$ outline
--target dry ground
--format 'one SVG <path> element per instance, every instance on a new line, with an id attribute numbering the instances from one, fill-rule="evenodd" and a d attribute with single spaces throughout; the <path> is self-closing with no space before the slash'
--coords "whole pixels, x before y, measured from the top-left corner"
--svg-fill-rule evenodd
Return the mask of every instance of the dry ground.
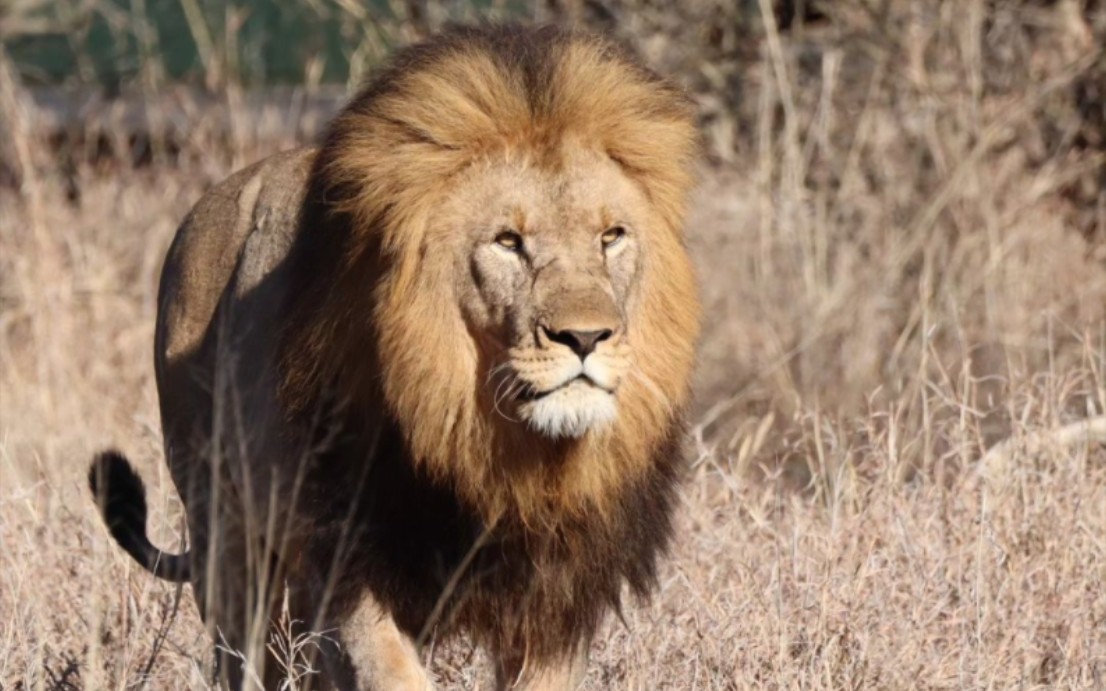
<path id="1" fill-rule="evenodd" d="M 981 483 L 975 472 L 988 416 L 969 402 L 982 383 L 954 361 L 950 373 L 925 381 L 929 425 L 914 423 L 910 401 L 874 406 L 863 415 L 830 417 L 810 408 L 788 420 L 768 409 L 761 417 L 732 420 L 726 435 L 707 425 L 681 507 L 676 545 L 653 604 L 628 608 L 625 625 L 612 621 L 597 644 L 588 688 L 1097 688 L 1106 682 L 1106 452 L 1082 445 L 1013 451 L 999 485 Z M 172 615 L 176 590 L 138 570 L 107 536 L 85 491 L 84 470 L 92 452 L 110 443 L 133 453 L 154 492 L 153 526 L 162 545 L 178 545 L 177 504 L 161 462 L 150 352 L 157 267 L 178 219 L 210 178 L 207 171 L 88 177 L 79 210 L 48 189 L 37 215 L 10 194 L 3 196 L 2 402 L 0 406 L 0 681 L 4 688 L 122 688 L 141 680 L 160 627 L 171 622 L 165 644 L 150 670 L 152 688 L 198 688 L 210 649 L 185 591 L 180 611 Z M 1082 344 L 1064 367 L 1008 375 L 1003 402 L 1015 436 L 1102 411 L 1106 403 L 1102 331 L 1089 327 L 1073 337 Z M 740 181 L 709 181 L 697 227 L 704 235 L 695 243 L 707 267 L 728 228 L 715 216 L 742 194 Z M 707 292 L 720 304 L 747 279 L 707 268 Z M 454 656 L 441 662 L 445 680 L 472 682 Z M 765 454 L 775 435 L 788 437 L 791 449 Z M 722 365 L 706 363 L 708 379 L 724 378 Z M 780 472 L 751 473 L 746 466 L 762 463 Z M 1074 331 L 1075 325 L 1056 320 L 1052 331 Z M 725 307 L 717 319 L 736 330 Z M 780 454 L 805 458 L 775 464 Z"/>
<path id="2" fill-rule="evenodd" d="M 812 76 L 777 42 L 767 41 L 760 61 L 747 67 L 749 116 L 735 125 L 733 161 L 706 169 L 689 229 L 709 313 L 699 376 L 693 465 L 682 494 L 677 537 L 653 602 L 633 604 L 604 628 L 594 647 L 587 689 L 1106 688 L 1106 170 L 1106 151 L 1073 113 L 1086 77 L 1102 78 L 1101 28 L 1081 47 L 1038 23 L 1024 61 L 1001 63 L 1009 23 L 940 15 L 927 37 L 861 44 L 866 56 L 852 73 L 849 50 L 829 41 Z M 158 266 L 177 223 L 206 186 L 277 143 L 239 147 L 192 146 L 171 164 L 135 167 L 92 159 L 63 174 L 38 158 L 41 143 L 13 137 L 22 187 L 0 190 L 0 690 L 203 687 L 211 654 L 189 596 L 141 571 L 110 541 L 85 490 L 84 472 L 93 451 L 115 444 L 134 458 L 152 491 L 151 530 L 163 547 L 180 545 L 179 506 L 162 463 L 151 353 Z M 485 685 L 463 644 L 434 654 L 435 668 L 446 686 Z"/>

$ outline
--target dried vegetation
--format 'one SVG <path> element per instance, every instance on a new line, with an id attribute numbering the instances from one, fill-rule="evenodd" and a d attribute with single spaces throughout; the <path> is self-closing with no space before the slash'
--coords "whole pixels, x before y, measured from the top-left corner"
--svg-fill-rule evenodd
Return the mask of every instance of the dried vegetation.
<path id="1" fill-rule="evenodd" d="M 674 4 L 624 1 L 546 3 L 536 17 L 597 24 L 635 44 L 654 65 L 679 77 L 699 101 L 709 159 L 689 230 L 709 313 L 698 386 L 693 467 L 685 487 L 676 542 L 653 603 L 631 605 L 597 640 L 587 689 L 1106 688 L 1106 141 L 1106 6 L 1097 0 L 1013 1 L 844 0 L 832 3 L 696 2 Z M 36 100 L 9 59 L 0 57 L 0 689 L 202 688 L 211 655 L 189 597 L 139 571 L 109 540 L 82 485 L 91 452 L 110 443 L 132 452 L 154 492 L 151 528 L 163 546 L 180 544 L 179 507 L 162 463 L 150 353 L 157 271 L 176 224 L 205 186 L 250 159 L 308 136 L 314 125 L 259 137 L 238 89 L 222 70 L 206 85 L 232 125 L 189 126 L 112 134 L 111 127 L 43 133 Z M 457 3 L 395 3 L 398 20 L 385 34 L 405 40 L 435 27 Z M 432 653 L 444 686 L 484 685 L 462 645 Z M 157 113 L 158 95 L 138 79 L 137 97 Z M 41 8 L 28 2 L 23 27 Z M 0 26 L 17 26 L 11 10 Z"/>

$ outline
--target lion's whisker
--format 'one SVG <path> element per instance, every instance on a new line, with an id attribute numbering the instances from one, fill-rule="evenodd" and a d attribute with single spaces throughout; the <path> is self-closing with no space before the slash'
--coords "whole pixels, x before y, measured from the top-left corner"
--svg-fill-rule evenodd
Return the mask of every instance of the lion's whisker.
<path id="1" fill-rule="evenodd" d="M 516 394 L 515 388 L 520 385 L 525 386 L 528 385 L 518 378 L 516 374 L 504 380 L 511 382 L 503 393 L 502 397 L 497 394 L 493 400 L 493 410 L 507 421 L 516 423 L 520 421 L 511 417 L 502 411 L 499 406 L 500 402 L 507 399 Z"/>
<path id="2" fill-rule="evenodd" d="M 512 368 L 512 361 L 507 360 L 489 369 L 486 375 L 484 385 L 486 386 L 491 383 L 493 377 L 503 372 Z"/>
<path id="3" fill-rule="evenodd" d="M 498 383 L 494 392 L 493 393 L 493 407 L 498 405 L 501 399 L 501 394 L 504 390 L 504 387 L 507 387 L 508 392 L 513 383 L 515 376 L 513 373 L 508 373 L 508 375 L 503 377 Z"/>

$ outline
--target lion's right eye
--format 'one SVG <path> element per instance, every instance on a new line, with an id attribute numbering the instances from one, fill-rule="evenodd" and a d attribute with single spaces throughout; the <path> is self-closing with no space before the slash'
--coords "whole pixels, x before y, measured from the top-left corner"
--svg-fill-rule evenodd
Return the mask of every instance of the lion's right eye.
<path id="1" fill-rule="evenodd" d="M 505 231 L 498 234 L 495 239 L 495 243 L 506 250 L 513 252 L 519 252 L 522 250 L 523 242 L 521 235 L 513 231 Z"/>
<path id="2" fill-rule="evenodd" d="M 626 230 L 621 226 L 614 226 L 603 233 L 599 238 L 604 249 L 607 249 L 612 247 L 622 240 L 626 234 Z"/>

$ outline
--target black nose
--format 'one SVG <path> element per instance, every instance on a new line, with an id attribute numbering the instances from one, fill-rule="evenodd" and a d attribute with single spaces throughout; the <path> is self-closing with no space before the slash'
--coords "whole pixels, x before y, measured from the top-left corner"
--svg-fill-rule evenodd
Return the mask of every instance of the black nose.
<path id="1" fill-rule="evenodd" d="M 597 347 L 598 343 L 611 337 L 613 332 L 609 329 L 593 330 L 575 330 L 569 329 L 557 331 L 545 330 L 549 339 L 555 342 L 563 344 L 569 347 L 583 360 Z"/>

